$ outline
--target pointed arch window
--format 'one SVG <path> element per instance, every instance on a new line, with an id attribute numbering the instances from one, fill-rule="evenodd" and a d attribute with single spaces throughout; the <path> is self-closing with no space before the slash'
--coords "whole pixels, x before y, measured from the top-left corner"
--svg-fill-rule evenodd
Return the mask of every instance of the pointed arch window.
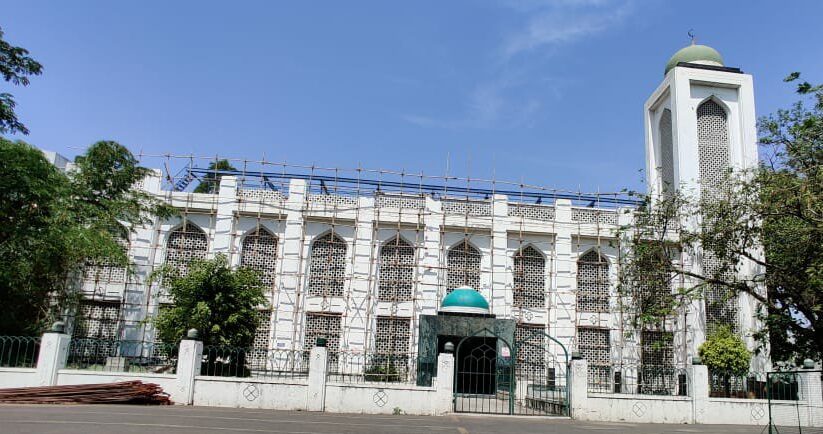
<path id="1" fill-rule="evenodd" d="M 415 247 L 398 236 L 387 242 L 381 247 L 379 257 L 379 271 L 378 300 L 383 301 L 408 301 L 412 299 L 414 285 L 415 257 Z"/>
<path id="2" fill-rule="evenodd" d="M 659 122 L 660 146 L 660 156 L 661 178 L 662 184 L 661 189 L 664 193 L 674 191 L 676 187 L 674 177 L 674 156 L 673 141 L 672 118 L 670 109 L 664 109 Z"/>
<path id="3" fill-rule="evenodd" d="M 699 175 L 701 182 L 701 191 L 708 194 L 722 185 L 725 172 L 729 166 L 729 136 L 726 111 L 714 100 L 709 99 L 701 104 L 697 109 L 697 120 L 699 167 Z"/>
<path id="4" fill-rule="evenodd" d="M 241 266 L 256 270 L 260 275 L 261 283 L 268 287 L 273 287 L 275 279 L 277 252 L 277 238 L 264 228 L 258 228 L 243 239 L 241 251 Z"/>
<path id="5" fill-rule="evenodd" d="M 308 292 L 309 296 L 342 297 L 344 292 L 347 246 L 344 240 L 336 234 L 329 233 L 318 238 L 312 243 L 309 276 L 309 283 Z"/>
<path id="6" fill-rule="evenodd" d="M 527 246 L 515 254 L 514 258 L 513 283 L 514 281 L 513 296 L 513 301 L 515 306 L 528 308 L 543 308 L 545 305 L 545 259 L 539 251 L 531 246 Z"/>
<path id="7" fill-rule="evenodd" d="M 193 260 L 206 258 L 208 242 L 206 235 L 203 230 L 193 224 L 185 221 L 182 226 L 174 230 L 170 233 L 167 241 L 166 260 L 166 265 L 177 269 L 180 275 L 185 275 L 188 271 L 189 263 Z"/>
<path id="8" fill-rule="evenodd" d="M 479 289 L 480 285 L 480 271 L 481 255 L 478 249 L 473 246 L 466 240 L 450 248 L 447 255 L 447 294 L 456 288 L 463 286 L 468 286 L 475 289 Z"/>
<path id="9" fill-rule="evenodd" d="M 578 259 L 577 282 L 577 301 L 578 311 L 585 312 L 608 312 L 609 304 L 609 264 L 607 260 L 593 249 Z"/>

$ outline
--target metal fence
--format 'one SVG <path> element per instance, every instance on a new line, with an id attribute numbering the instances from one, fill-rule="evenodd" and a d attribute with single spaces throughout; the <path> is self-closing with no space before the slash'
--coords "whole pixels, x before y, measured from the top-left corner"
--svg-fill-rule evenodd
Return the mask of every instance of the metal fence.
<path id="1" fill-rule="evenodd" d="M 292 378 L 307 377 L 309 370 L 309 350 L 261 349 L 224 346 L 206 346 L 203 351 L 203 356 L 200 375 L 218 377 L 285 378 Z"/>
<path id="2" fill-rule="evenodd" d="M 111 340 L 88 338 L 72 338 L 69 345 L 66 367 L 70 369 L 92 370 L 96 371 L 117 372 L 167 373 L 172 374 L 176 373 L 178 345 L 147 341 Z"/>
<path id="3" fill-rule="evenodd" d="M 40 337 L 12 336 L 0 336 L 0 367 L 9 367 L 32 368 L 36 367 L 40 346 Z"/>
<path id="4" fill-rule="evenodd" d="M 784 434 L 795 433 L 818 434 L 823 433 L 823 391 L 821 387 L 823 380 L 823 371 L 810 369 L 797 371 L 770 372 L 766 374 L 766 392 L 769 404 L 768 412 L 769 418 L 768 432 Z"/>
<path id="5" fill-rule="evenodd" d="M 683 368 L 677 368 L 669 366 L 645 365 L 641 366 L 589 366 L 588 387 L 588 392 L 672 396 L 689 396 L 689 382 L 688 371 Z"/>
<path id="6" fill-rule="evenodd" d="M 328 362 L 327 379 L 331 381 L 351 383 L 371 382 L 390 383 L 416 383 L 419 370 L 428 370 L 426 377 L 431 378 L 434 374 L 434 364 L 424 364 L 418 365 L 417 354 L 384 354 L 336 352 L 328 354 Z"/>
<path id="7" fill-rule="evenodd" d="M 768 372 L 751 372 L 744 375 L 739 375 L 720 372 L 709 372 L 709 396 L 717 398 L 756 399 L 767 399 L 770 393 L 772 399 L 783 400 L 798 400 L 798 384 L 795 378 L 788 376 L 777 381 L 779 377 L 773 377 L 776 381 L 770 386 L 767 381 Z"/>

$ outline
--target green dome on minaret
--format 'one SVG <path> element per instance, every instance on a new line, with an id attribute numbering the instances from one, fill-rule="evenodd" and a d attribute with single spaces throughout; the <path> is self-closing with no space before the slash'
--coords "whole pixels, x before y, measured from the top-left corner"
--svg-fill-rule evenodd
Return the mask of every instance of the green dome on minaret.
<path id="1" fill-rule="evenodd" d="M 667 73 L 679 63 L 682 62 L 718 66 L 725 66 L 722 57 L 718 51 L 711 47 L 704 45 L 693 44 L 677 51 L 669 60 L 666 65 L 664 74 Z"/>
<path id="2" fill-rule="evenodd" d="M 489 314 L 489 305 L 486 299 L 477 291 L 469 287 L 461 287 L 455 289 L 442 300 L 440 312 L 467 313 Z"/>

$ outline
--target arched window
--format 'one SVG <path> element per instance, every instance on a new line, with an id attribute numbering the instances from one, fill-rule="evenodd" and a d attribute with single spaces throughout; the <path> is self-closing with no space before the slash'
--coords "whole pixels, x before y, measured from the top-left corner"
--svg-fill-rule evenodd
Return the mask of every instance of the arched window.
<path id="1" fill-rule="evenodd" d="M 519 307 L 534 308 L 543 308 L 545 305 L 545 259 L 533 246 L 527 246 L 516 253 L 514 257 L 514 284 L 513 297 L 514 305 Z"/>
<path id="2" fill-rule="evenodd" d="M 671 110 L 664 109 L 659 122 L 660 146 L 660 160 L 662 188 L 662 192 L 670 192 L 675 190 L 674 179 L 674 161 L 673 138 Z"/>
<path id="3" fill-rule="evenodd" d="M 308 296 L 342 297 L 344 292 L 347 245 L 343 239 L 331 232 L 318 238 L 312 243 L 310 262 Z"/>
<path id="4" fill-rule="evenodd" d="M 578 311 L 585 312 L 608 312 L 609 304 L 609 262 L 596 251 L 592 250 L 579 258 L 578 262 L 577 279 L 577 301 Z"/>
<path id="5" fill-rule="evenodd" d="M 466 240 L 450 248 L 447 255 L 447 293 L 449 293 L 454 289 L 463 286 L 468 286 L 475 289 L 479 289 L 480 285 L 480 269 L 481 253 Z"/>
<path id="6" fill-rule="evenodd" d="M 199 259 L 205 259 L 207 254 L 208 243 L 206 235 L 200 228 L 193 224 L 185 221 L 184 224 L 170 233 L 167 242 L 166 261 L 166 265 L 176 268 L 182 276 L 187 274 L 189 264 L 192 260 Z"/>
<path id="7" fill-rule="evenodd" d="M 379 257 L 379 274 L 378 297 L 379 301 L 411 301 L 414 284 L 415 256 L 414 246 L 399 237 L 395 237 L 381 247 Z"/>
<path id="8" fill-rule="evenodd" d="M 702 103 L 697 109 L 697 121 L 699 164 L 699 174 L 701 182 L 701 191 L 707 193 L 721 186 L 725 172 L 729 166 L 729 137 L 726 112 L 718 103 L 710 99 Z"/>
<path id="9" fill-rule="evenodd" d="M 275 279 L 277 248 L 277 238 L 265 229 L 259 227 L 257 230 L 245 236 L 242 243 L 241 258 L 241 266 L 250 268 L 260 273 L 261 282 L 266 286 L 271 287 L 274 283 Z"/>

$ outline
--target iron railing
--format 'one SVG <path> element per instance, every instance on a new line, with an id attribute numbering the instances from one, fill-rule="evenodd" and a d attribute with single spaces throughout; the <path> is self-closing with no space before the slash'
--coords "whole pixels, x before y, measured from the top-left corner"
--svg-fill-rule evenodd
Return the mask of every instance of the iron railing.
<path id="1" fill-rule="evenodd" d="M 172 374 L 176 373 L 178 345 L 147 341 L 115 340 L 76 337 L 71 339 L 69 347 L 66 368 L 75 369 L 114 372 L 128 372 L 165 373 Z"/>
<path id="2" fill-rule="evenodd" d="M 771 393 L 771 399 L 780 400 L 798 400 L 798 386 L 796 378 L 791 376 L 781 376 L 777 374 L 772 374 L 773 383 L 768 385 L 766 372 L 751 372 L 743 375 L 718 372 L 709 372 L 709 396 L 717 398 L 758 399 L 767 399 Z"/>
<path id="3" fill-rule="evenodd" d="M 329 354 L 327 376 L 329 381 L 352 383 L 374 382 L 385 383 L 416 383 L 420 371 L 427 370 L 425 377 L 430 378 L 434 375 L 433 369 L 436 367 L 432 364 L 418 364 L 417 354 L 384 354 L 368 353 L 336 352 Z"/>
<path id="4" fill-rule="evenodd" d="M 595 365 L 589 367 L 588 392 L 650 395 L 689 396 L 689 380 L 687 370 L 683 368 L 677 368 L 670 366 L 651 365 L 633 366 L 609 366 Z"/>
<path id="5" fill-rule="evenodd" d="M 264 349 L 223 346 L 206 346 L 203 351 L 203 356 L 200 375 L 218 377 L 287 378 L 294 378 L 307 377 L 309 370 L 309 350 Z"/>
<path id="6" fill-rule="evenodd" d="M 40 346 L 40 337 L 12 336 L 0 336 L 0 367 L 9 367 L 32 368 L 36 367 Z"/>

